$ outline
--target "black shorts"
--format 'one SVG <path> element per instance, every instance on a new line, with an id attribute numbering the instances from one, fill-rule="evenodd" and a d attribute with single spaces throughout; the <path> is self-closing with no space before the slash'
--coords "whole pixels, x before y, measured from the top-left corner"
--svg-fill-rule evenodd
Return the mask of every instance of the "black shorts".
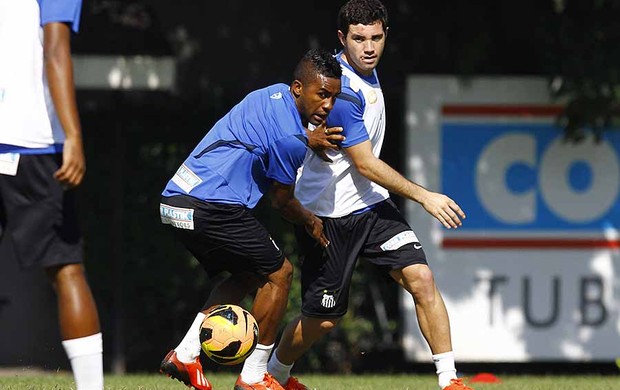
<path id="1" fill-rule="evenodd" d="M 302 229 L 296 229 L 296 237 L 301 249 L 302 261 L 302 313 L 308 317 L 329 318 L 342 317 L 347 312 L 351 279 L 358 257 L 362 258 L 374 264 L 386 272 L 396 269 L 401 269 L 412 264 L 427 264 L 425 253 L 414 232 L 391 200 L 386 200 L 376 205 L 368 211 L 339 218 L 322 218 L 326 235 L 331 244 L 324 249 Z"/>
<path id="2" fill-rule="evenodd" d="M 21 268 L 27 268 L 36 265 L 44 267 L 83 262 L 82 236 L 79 228 L 77 207 L 75 190 L 67 190 L 52 176 L 62 163 L 62 154 L 43 154 L 41 155 L 21 155 L 16 176 L 0 174 L 0 233 L 1 237 L 0 248 L 1 253 L 17 260 Z"/>
<path id="3" fill-rule="evenodd" d="M 163 223 L 171 229 L 174 234 L 201 264 L 211 278 L 222 271 L 233 273 L 252 272 L 261 275 L 267 275 L 276 271 L 282 266 L 285 257 L 262 224 L 254 217 L 250 210 L 243 206 L 208 202 L 184 195 L 169 197 L 161 197 L 160 214 Z"/>

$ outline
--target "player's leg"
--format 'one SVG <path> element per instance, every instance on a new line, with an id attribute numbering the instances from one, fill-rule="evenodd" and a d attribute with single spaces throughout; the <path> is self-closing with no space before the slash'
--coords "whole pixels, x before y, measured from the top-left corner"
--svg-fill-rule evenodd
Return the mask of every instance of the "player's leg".
<path id="1" fill-rule="evenodd" d="M 199 334 L 202 321 L 208 308 L 216 304 L 237 303 L 250 291 L 265 289 L 262 293 L 258 290 L 258 313 L 252 312 L 258 322 L 261 334 L 269 335 L 273 321 L 273 316 L 281 318 L 284 309 L 278 306 L 286 306 L 292 273 L 292 267 L 261 224 L 244 208 L 240 206 L 209 203 L 185 196 L 177 196 L 170 198 L 162 198 L 162 208 L 172 207 L 176 216 L 193 215 L 171 227 L 175 235 L 196 258 L 211 277 L 225 271 L 230 274 L 213 289 L 201 311 L 197 315 L 180 345 L 168 354 L 159 370 L 198 389 L 210 389 L 210 384 L 205 385 L 198 372 L 200 348 Z M 179 360 L 186 369 L 189 363 L 198 381 L 177 374 L 174 370 L 179 367 L 175 360 Z M 265 378 L 266 368 L 261 371 L 259 367 L 246 372 L 250 384 L 255 380 L 260 383 Z M 259 344 L 246 361 L 261 361 L 260 351 L 271 350 L 273 342 L 269 345 Z M 270 296 L 276 299 L 275 303 L 269 301 Z"/>
<path id="2" fill-rule="evenodd" d="M 245 289 L 240 292 L 234 288 L 239 286 L 236 279 L 230 279 L 230 275 L 223 272 L 224 268 L 221 264 L 225 259 L 229 259 L 233 256 L 224 250 L 226 243 L 217 243 L 218 235 L 213 236 L 218 227 L 226 234 L 225 229 L 218 225 L 220 221 L 225 222 L 235 217 L 233 211 L 224 209 L 219 210 L 216 205 L 208 205 L 194 198 L 186 196 L 162 197 L 160 211 L 163 221 L 168 221 L 168 227 L 172 233 L 201 264 L 215 285 L 204 305 L 197 313 L 180 343 L 165 356 L 160 364 L 159 371 L 166 375 L 198 390 L 211 390 L 212 386 L 205 376 L 200 359 L 201 348 L 200 337 L 200 328 L 209 308 L 217 304 L 232 303 L 238 303 L 245 295 Z M 170 221 L 166 219 L 170 215 L 174 215 L 175 219 Z"/>
<path id="3" fill-rule="evenodd" d="M 302 313 L 287 325 L 275 351 L 269 361 L 268 370 L 288 390 L 307 389 L 290 374 L 295 361 L 299 358 L 318 340 L 333 329 L 347 310 L 350 284 L 358 253 L 361 250 L 373 220 L 366 215 L 355 215 L 336 219 L 324 218 L 324 230 L 331 243 L 325 250 L 302 229 L 296 229 L 297 239 L 302 257 Z"/>
<path id="4" fill-rule="evenodd" d="M 331 319 L 325 318 L 312 318 L 301 314 L 289 322 L 284 330 L 279 343 L 284 348 L 278 348 L 277 357 L 282 362 L 293 362 L 297 360 L 317 341 L 334 329 L 342 318 L 335 318 Z"/>
<path id="5" fill-rule="evenodd" d="M 463 390 L 470 389 L 457 378 L 454 357 L 451 340 L 449 316 L 443 299 L 434 281 L 434 277 L 428 265 L 422 264 L 413 264 L 399 270 L 393 270 L 389 273 L 398 283 L 410 293 L 413 298 L 419 327 L 432 352 L 432 358 L 435 364 L 440 388 L 447 390 Z"/>
<path id="6" fill-rule="evenodd" d="M 299 382 L 296 378 L 291 376 L 291 370 L 295 362 L 306 352 L 311 348 L 313 344 L 335 328 L 339 323 L 341 318 L 312 318 L 301 314 L 288 323 L 284 330 L 279 342 L 277 349 L 272 355 L 269 361 L 268 368 L 269 373 L 275 377 L 283 386 L 286 390 L 304 390 L 308 388 Z"/>
<path id="7" fill-rule="evenodd" d="M 74 190 L 65 191 L 56 180 L 52 178 L 55 190 L 58 194 L 57 204 L 62 213 L 55 227 L 57 236 L 48 250 L 49 257 L 54 259 L 52 265 L 46 263 L 46 273 L 53 286 L 57 296 L 59 326 L 62 339 L 63 346 L 70 360 L 76 384 L 77 390 L 86 389 L 90 390 L 103 388 L 103 343 L 98 311 L 83 265 L 83 253 L 77 206 L 76 194 Z M 52 168 L 57 169 L 58 165 Z"/>
<path id="8" fill-rule="evenodd" d="M 208 390 L 213 387 L 204 375 L 202 365 L 200 361 L 201 345 L 199 336 L 202 323 L 210 310 L 217 305 L 225 303 L 238 304 L 250 292 L 256 289 L 259 278 L 254 274 L 244 273 L 232 275 L 220 275 L 221 280 L 217 281 L 202 309 L 197 314 L 180 343 L 164 357 L 160 365 L 160 372 L 180 381 L 199 390 Z"/>
<path id="9" fill-rule="evenodd" d="M 61 215 L 57 216 L 55 229 L 57 234 L 49 238 L 50 245 L 48 251 L 48 255 L 51 260 L 45 263 L 47 276 L 52 284 L 57 296 L 60 331 L 63 340 L 70 340 L 90 336 L 100 332 L 100 327 L 97 307 L 89 285 L 82 261 L 83 255 L 76 200 L 76 195 L 74 191 L 63 191 L 58 184 L 56 191 L 60 191 L 56 203 L 61 210 Z"/>
<path id="10" fill-rule="evenodd" d="M 434 281 L 433 275 L 427 264 L 413 264 L 401 269 L 397 269 L 390 272 L 391 277 L 407 291 L 410 293 L 414 301 L 419 327 L 433 354 L 441 354 L 452 350 L 449 317 L 442 297 Z"/>
<path id="11" fill-rule="evenodd" d="M 92 335 L 100 332 L 100 327 L 97 308 L 83 269 L 82 264 L 67 264 L 51 267 L 46 269 L 48 277 L 53 286 L 57 296 L 59 322 L 61 335 L 63 340 L 75 339 Z"/>
<path id="12" fill-rule="evenodd" d="M 378 219 L 368 240 L 364 255 L 370 262 L 390 270 L 390 276 L 412 295 L 416 309 L 416 313 L 420 329 L 432 352 L 432 357 L 437 369 L 439 386 L 443 389 L 466 389 L 462 383 L 457 380 L 454 359 L 452 351 L 449 317 L 442 297 L 435 283 L 432 271 L 428 266 L 425 254 L 414 232 L 391 201 L 386 201 L 376 208 Z"/>
<path id="13" fill-rule="evenodd" d="M 7 214 L 7 231 L 12 247 L 21 267 L 40 266 L 46 269 L 47 274 L 56 292 L 59 323 L 63 346 L 69 358 L 76 383 L 77 389 L 103 389 L 102 338 L 97 309 L 82 266 L 83 254 L 76 202 L 76 194 L 74 190 L 66 190 L 52 177 L 62 162 L 62 155 L 50 154 L 48 155 L 20 155 L 18 172 L 16 176 L 3 179 L 4 194 Z"/>
<path id="14" fill-rule="evenodd" d="M 286 257 L 277 270 L 267 275 L 264 284 L 258 287 L 251 312 L 257 321 L 259 328 L 259 340 L 255 349 L 244 362 L 241 372 L 235 386 L 235 390 L 252 389 L 264 389 L 281 390 L 281 386 L 267 373 L 267 365 L 287 306 L 289 292 L 293 274 L 293 266 Z"/>
<path id="15" fill-rule="evenodd" d="M 274 344 L 288 303 L 288 297 L 293 275 L 293 267 L 288 259 L 284 259 L 280 268 L 266 276 L 266 281 L 257 290 L 251 311 L 258 323 L 260 331 L 259 340 L 259 344 L 268 345 Z"/>
<path id="16" fill-rule="evenodd" d="M 63 346 L 70 360 L 76 383 L 77 389 L 103 389 L 102 339 L 97 308 L 83 269 L 81 264 L 66 264 L 45 269 L 57 295 L 58 317 Z"/>

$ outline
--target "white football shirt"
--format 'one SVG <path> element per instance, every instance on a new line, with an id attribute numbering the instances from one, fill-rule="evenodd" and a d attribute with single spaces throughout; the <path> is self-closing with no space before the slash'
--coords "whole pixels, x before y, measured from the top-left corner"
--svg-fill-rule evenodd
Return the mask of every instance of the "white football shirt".
<path id="1" fill-rule="evenodd" d="M 312 151 L 308 150 L 304 162 L 298 173 L 295 190 L 295 195 L 303 205 L 318 216 L 337 218 L 359 211 L 389 198 L 389 193 L 386 189 L 362 176 L 353 165 L 344 150 L 326 152 L 333 162 L 327 164 Z M 328 119 L 327 127 L 342 126 L 346 139 L 342 144 L 343 148 L 353 146 L 367 140 L 371 141 L 373 154 L 379 157 L 384 138 L 386 121 L 384 99 L 376 71 L 371 76 L 365 77 L 358 74 L 346 63 L 342 60 L 341 53 L 336 56 L 343 70 L 341 92 Z"/>
<path id="2" fill-rule="evenodd" d="M 64 143 L 65 136 L 54 109 L 44 72 L 43 51 L 43 37 L 42 24 L 49 21 L 60 21 L 69 23 L 74 31 L 77 31 L 82 0 L 45 1 L 29 0 L 0 0 L 0 144 L 9 145 L 26 148 L 44 148 Z"/>

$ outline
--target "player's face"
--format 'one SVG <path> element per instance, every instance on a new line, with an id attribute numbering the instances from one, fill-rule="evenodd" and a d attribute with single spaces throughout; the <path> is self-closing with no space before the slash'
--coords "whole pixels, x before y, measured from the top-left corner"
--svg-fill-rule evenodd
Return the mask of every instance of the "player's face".
<path id="1" fill-rule="evenodd" d="M 317 126 L 325 121 L 335 102 L 336 96 L 341 92 L 341 83 L 340 78 L 332 78 L 317 74 L 317 76 L 309 83 L 302 85 L 301 82 L 297 82 L 296 87 L 299 88 L 299 97 L 297 100 L 297 105 L 301 115 L 304 120 Z"/>
<path id="2" fill-rule="evenodd" d="M 369 25 L 359 24 L 349 26 L 349 31 L 345 37 L 341 30 L 337 32 L 341 43 L 344 49 L 344 58 L 347 63 L 352 66 L 355 70 L 363 75 L 371 75 L 373 70 L 377 66 L 384 49 L 387 36 L 387 31 L 383 31 L 383 25 L 379 21 Z"/>

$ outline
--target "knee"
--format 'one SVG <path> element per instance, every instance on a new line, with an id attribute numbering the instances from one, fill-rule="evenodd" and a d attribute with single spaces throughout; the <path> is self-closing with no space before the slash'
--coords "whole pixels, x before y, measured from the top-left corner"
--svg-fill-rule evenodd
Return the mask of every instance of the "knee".
<path id="1" fill-rule="evenodd" d="M 407 288 L 416 300 L 432 300 L 435 295 L 435 290 L 436 288 L 433 273 L 427 265 L 416 265 L 414 266 L 410 266 L 404 269 L 403 272 L 404 277 Z"/>
<path id="2" fill-rule="evenodd" d="M 280 270 L 282 273 L 282 277 L 286 279 L 286 280 L 289 285 L 291 284 L 294 272 L 294 267 L 290 261 L 286 258 L 285 258 L 282 266 Z"/>
<path id="3" fill-rule="evenodd" d="M 286 258 L 285 258 L 283 263 L 281 267 L 276 271 L 269 275 L 269 280 L 281 286 L 291 286 L 294 270 L 294 268 L 291 262 Z"/>
<path id="4" fill-rule="evenodd" d="M 325 335 L 330 332 L 337 326 L 340 321 L 340 319 L 324 319 L 319 321 L 319 330 L 321 334 L 321 335 Z"/>
<path id="5" fill-rule="evenodd" d="M 432 272 L 428 266 L 424 266 L 415 271 L 415 277 L 419 284 L 420 284 L 425 287 L 430 287 L 434 286 L 434 277 Z"/>
<path id="6" fill-rule="evenodd" d="M 82 264 L 64 264 L 47 268 L 46 270 L 47 278 L 54 289 L 56 289 L 60 286 L 69 286 L 78 283 L 86 283 L 86 276 Z"/>
<path id="7" fill-rule="evenodd" d="M 51 284 L 55 287 L 60 284 L 70 283 L 85 280 L 85 275 L 83 267 L 81 264 L 67 264 L 65 265 L 60 265 L 47 268 L 46 271 L 49 280 Z"/>

